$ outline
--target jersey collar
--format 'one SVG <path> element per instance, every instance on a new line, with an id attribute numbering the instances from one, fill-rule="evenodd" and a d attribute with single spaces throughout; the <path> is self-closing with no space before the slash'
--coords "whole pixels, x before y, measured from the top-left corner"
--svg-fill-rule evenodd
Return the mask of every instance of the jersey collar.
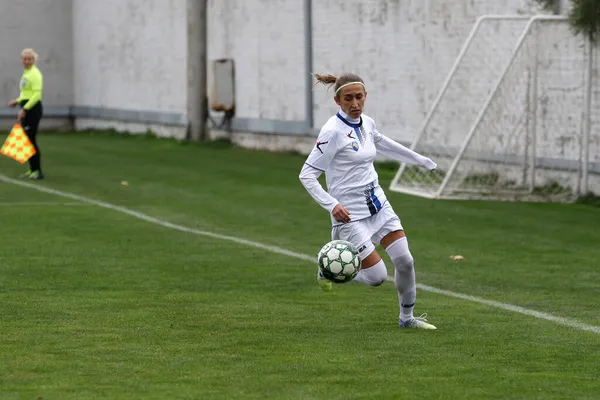
<path id="1" fill-rule="evenodd" d="M 359 119 L 358 123 L 353 123 L 347 120 L 348 116 L 341 110 L 337 112 L 336 116 L 347 125 L 353 128 L 359 128 L 362 124 L 363 120 L 362 119 L 362 115 Z"/>

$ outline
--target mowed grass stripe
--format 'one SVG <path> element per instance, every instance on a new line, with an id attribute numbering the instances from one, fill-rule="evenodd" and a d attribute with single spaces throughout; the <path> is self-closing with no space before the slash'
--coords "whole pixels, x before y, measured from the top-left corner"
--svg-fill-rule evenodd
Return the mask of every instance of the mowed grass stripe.
<path id="1" fill-rule="evenodd" d="M 274 253 L 314 263 L 315 257 L 295 252 L 285 249 L 233 236 L 218 234 L 211 232 L 199 230 L 161 220 L 130 209 L 105 202 L 66 192 L 10 178 L 0 173 L 0 181 L 58 196 L 119 212 L 150 223 L 179 231 L 228 241 L 268 251 Z M 541 312 L 510 304 L 488 300 L 460 293 L 445 290 L 422 284 L 418 284 L 419 289 L 425 291 L 456 298 L 526 315 L 545 320 L 561 325 L 580 330 L 600 334 L 600 327 L 583 323 L 578 321 Z M 392 277 L 387 279 L 393 281 Z"/>

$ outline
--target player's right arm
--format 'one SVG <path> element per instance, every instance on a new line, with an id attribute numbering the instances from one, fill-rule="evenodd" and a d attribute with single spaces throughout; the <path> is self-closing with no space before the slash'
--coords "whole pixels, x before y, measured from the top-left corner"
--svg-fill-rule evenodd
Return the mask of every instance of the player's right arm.
<path id="1" fill-rule="evenodd" d="M 340 222 L 350 222 L 349 214 L 345 208 L 332 196 L 324 190 L 318 179 L 323 172 L 327 171 L 333 159 L 337 152 L 336 132 L 326 131 L 320 134 L 314 147 L 308 157 L 300 173 L 299 178 L 305 188 L 314 200 L 326 210 L 333 215 L 336 220 Z"/>

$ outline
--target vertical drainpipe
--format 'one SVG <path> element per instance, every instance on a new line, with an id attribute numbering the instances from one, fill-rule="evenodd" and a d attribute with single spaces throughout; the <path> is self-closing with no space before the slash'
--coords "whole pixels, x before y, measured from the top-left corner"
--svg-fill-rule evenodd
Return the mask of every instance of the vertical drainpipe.
<path id="1" fill-rule="evenodd" d="M 311 135 L 313 134 L 314 120 L 314 103 L 312 87 L 313 58 L 313 35 L 312 12 L 312 0 L 304 0 L 304 28 L 305 70 L 305 109 L 307 130 L 307 134 Z"/>
<path id="2" fill-rule="evenodd" d="M 202 141 L 206 139 L 207 135 L 207 127 L 206 125 L 208 113 L 207 94 L 207 47 L 208 43 L 207 34 L 207 24 L 208 0 L 188 0 L 187 5 L 187 31 L 188 39 L 187 60 L 188 58 L 187 71 L 188 80 L 187 89 L 188 113 L 189 129 L 188 138 L 194 141 Z"/>

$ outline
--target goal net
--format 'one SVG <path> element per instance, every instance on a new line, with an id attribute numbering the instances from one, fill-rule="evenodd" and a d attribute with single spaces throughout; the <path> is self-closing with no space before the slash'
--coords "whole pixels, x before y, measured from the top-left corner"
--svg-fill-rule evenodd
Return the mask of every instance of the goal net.
<path id="1" fill-rule="evenodd" d="M 432 158 L 439 166 L 433 173 L 417 167 L 402 164 L 390 186 L 390 190 L 433 198 L 480 198 L 514 200 L 570 200 L 577 191 L 580 182 L 582 146 L 581 137 L 586 89 L 586 47 L 583 39 L 573 34 L 565 18 L 556 16 L 539 16 L 528 18 L 516 16 L 487 16 L 479 19 L 473 28 L 411 147 L 416 151 Z"/>

